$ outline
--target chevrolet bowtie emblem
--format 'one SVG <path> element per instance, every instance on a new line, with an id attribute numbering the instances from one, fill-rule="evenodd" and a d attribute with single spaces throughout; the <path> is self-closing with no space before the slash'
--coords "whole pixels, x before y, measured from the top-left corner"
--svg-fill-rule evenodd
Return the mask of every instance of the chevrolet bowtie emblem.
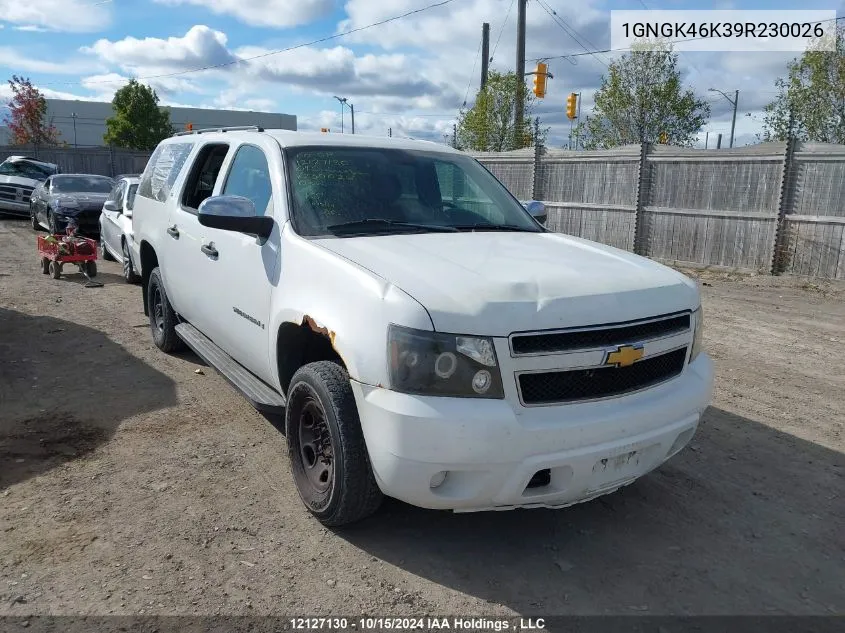
<path id="1" fill-rule="evenodd" d="M 604 364 L 619 367 L 626 367 L 633 364 L 642 358 L 644 354 L 644 350 L 642 345 L 635 346 L 633 345 L 624 345 L 619 347 L 614 351 L 608 352 L 605 359 Z"/>

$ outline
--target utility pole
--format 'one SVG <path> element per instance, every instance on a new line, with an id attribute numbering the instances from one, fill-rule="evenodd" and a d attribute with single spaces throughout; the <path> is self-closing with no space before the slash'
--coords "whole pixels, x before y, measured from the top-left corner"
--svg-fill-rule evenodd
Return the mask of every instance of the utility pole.
<path id="1" fill-rule="evenodd" d="M 77 145 L 77 138 L 76 121 L 77 115 L 74 111 L 73 113 L 72 111 L 71 116 L 73 120 L 74 142 L 74 146 L 76 149 Z"/>
<path id="2" fill-rule="evenodd" d="M 481 78 L 480 87 L 483 91 L 487 81 L 489 62 L 489 44 L 490 24 L 485 22 L 482 27 L 482 55 Z"/>
<path id="3" fill-rule="evenodd" d="M 705 149 L 708 149 L 709 147 L 709 132 L 710 131 L 706 132 L 705 141 Z"/>
<path id="4" fill-rule="evenodd" d="M 456 124 L 453 124 L 453 145 L 452 143 L 453 148 L 457 148 L 457 128 Z"/>
<path id="5" fill-rule="evenodd" d="M 355 120 L 354 109 L 354 105 L 350 103 L 349 105 L 350 107 L 351 113 L 352 133 L 354 136 L 355 132 Z"/>
<path id="6" fill-rule="evenodd" d="M 516 57 L 516 69 L 517 91 L 515 109 L 515 137 L 522 130 L 522 126 L 524 115 L 525 67 L 525 53 L 527 0 L 517 0 L 518 4 L 517 36 Z M 513 140 L 517 141 L 520 139 L 516 138 Z M 518 146 L 517 142 L 514 146 Z"/>
<path id="7" fill-rule="evenodd" d="M 388 137 L 392 137 L 392 127 L 389 127 L 388 130 Z"/>
<path id="8" fill-rule="evenodd" d="M 737 89 L 735 92 L 735 97 L 733 103 L 733 113 L 731 129 L 730 140 L 730 148 L 734 148 L 734 135 L 737 112 L 738 98 L 739 91 Z"/>
<path id="9" fill-rule="evenodd" d="M 717 137 L 716 148 L 717 149 L 721 149 L 722 134 L 720 132 Z"/>

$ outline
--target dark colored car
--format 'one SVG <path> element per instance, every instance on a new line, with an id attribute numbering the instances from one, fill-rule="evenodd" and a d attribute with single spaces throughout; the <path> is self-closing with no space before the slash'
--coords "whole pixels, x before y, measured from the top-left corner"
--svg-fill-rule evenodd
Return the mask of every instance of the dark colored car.
<path id="1" fill-rule="evenodd" d="M 46 228 L 52 233 L 64 232 L 71 220 L 76 221 L 78 233 L 98 235 L 100 228 L 100 216 L 105 202 L 115 183 L 113 179 L 105 176 L 85 174 L 58 174 L 50 177 L 37 187 L 31 196 L 30 214 L 33 229 L 38 230 L 40 226 Z"/>

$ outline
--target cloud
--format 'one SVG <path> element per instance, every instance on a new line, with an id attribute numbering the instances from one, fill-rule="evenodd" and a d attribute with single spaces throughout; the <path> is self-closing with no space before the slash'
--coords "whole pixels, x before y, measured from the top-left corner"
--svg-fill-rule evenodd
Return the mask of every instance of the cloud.
<path id="1" fill-rule="evenodd" d="M 50 32 L 52 29 L 36 25 L 25 25 L 13 27 L 14 30 L 24 32 Z"/>
<path id="2" fill-rule="evenodd" d="M 219 15 L 230 15 L 248 25 L 259 27 L 276 27 L 283 28 L 301 25 L 326 16 L 334 9 L 335 0 L 153 0 L 161 4 L 174 5 L 181 5 L 185 4 L 203 7 Z"/>
<path id="3" fill-rule="evenodd" d="M 104 61 L 134 74 L 140 69 L 146 74 L 166 73 L 170 71 L 178 71 L 213 65 L 229 63 L 236 59 L 226 46 L 227 36 L 222 32 L 213 30 L 204 25 L 194 25 L 183 37 L 171 37 L 164 39 L 151 37 L 142 39 L 129 37 L 116 41 L 101 38 L 91 46 L 83 48 L 83 52 L 94 54 Z"/>
<path id="4" fill-rule="evenodd" d="M 338 94 L 349 97 L 398 97 L 409 99 L 447 94 L 452 90 L 448 84 L 434 81 L 426 76 L 426 72 L 402 54 L 381 55 L 367 54 L 359 57 L 352 49 L 341 46 L 330 48 L 303 48 L 278 55 L 259 58 L 245 65 L 246 71 L 266 81 L 280 83 L 328 95 Z M 248 47 L 237 50 L 238 57 L 247 58 L 266 53 L 265 49 Z"/>
<path id="5" fill-rule="evenodd" d="M 94 3 L 89 0 L 0 0 L 0 19 L 7 22 L 32 26 L 40 26 L 50 30 L 73 32 L 95 32 L 108 26 L 112 20 L 112 6 L 108 3 Z"/>
<path id="6" fill-rule="evenodd" d="M 91 68 L 86 69 L 84 64 L 81 64 L 78 60 L 58 62 L 34 59 L 27 57 L 11 47 L 0 47 L 0 66 L 12 68 L 17 72 L 25 72 L 59 74 L 67 74 L 74 75 L 80 72 L 88 72 Z"/>

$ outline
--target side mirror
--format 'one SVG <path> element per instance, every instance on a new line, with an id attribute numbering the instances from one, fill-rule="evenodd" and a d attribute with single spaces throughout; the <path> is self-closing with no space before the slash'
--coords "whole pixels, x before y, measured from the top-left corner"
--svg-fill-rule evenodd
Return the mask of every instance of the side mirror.
<path id="1" fill-rule="evenodd" d="M 547 212 L 543 203 L 539 201 L 533 201 L 525 202 L 522 204 L 530 214 L 541 224 L 545 224 L 547 217 Z"/>
<path id="2" fill-rule="evenodd" d="M 216 196 L 208 198 L 201 203 L 198 210 L 198 219 L 200 224 L 207 227 L 253 235 L 266 240 L 272 232 L 275 223 L 272 217 L 258 216 L 253 202 L 247 198 L 239 196 Z"/>
<path id="3" fill-rule="evenodd" d="M 114 200 L 109 200 L 104 203 L 104 207 L 103 207 L 105 211 L 116 212 L 121 210 L 118 205 Z"/>

